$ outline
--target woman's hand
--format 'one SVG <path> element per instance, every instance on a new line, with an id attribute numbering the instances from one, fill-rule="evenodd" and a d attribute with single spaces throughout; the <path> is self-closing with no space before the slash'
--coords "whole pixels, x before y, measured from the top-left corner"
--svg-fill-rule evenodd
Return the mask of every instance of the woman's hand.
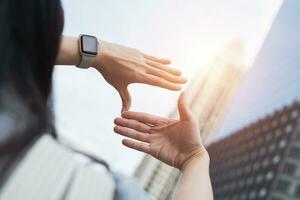
<path id="1" fill-rule="evenodd" d="M 127 88 L 130 83 L 143 83 L 160 87 L 172 90 L 180 90 L 181 88 L 180 84 L 186 83 L 186 79 L 181 76 L 181 72 L 168 66 L 170 64 L 170 60 L 161 58 L 157 58 L 149 55 L 144 54 L 138 50 L 115 44 L 102 41 L 100 43 L 100 51 L 91 65 L 98 70 L 103 76 L 107 82 L 117 89 L 122 99 L 122 112 L 130 109 L 131 101 L 130 95 Z M 61 42 L 60 49 L 56 61 L 56 65 L 78 65 L 81 60 L 78 47 L 78 37 L 63 36 Z"/>
<path id="2" fill-rule="evenodd" d="M 127 88 L 129 84 L 134 83 L 143 83 L 164 88 L 171 90 L 180 90 L 181 88 L 180 84 L 186 83 L 186 79 L 181 76 L 181 72 L 166 65 L 170 64 L 170 60 L 161 58 L 154 57 L 143 53 L 138 50 L 115 44 L 102 41 L 100 43 L 100 52 L 96 58 L 93 65 L 103 76 L 107 82 L 113 86 L 119 93 L 121 97 L 123 106 L 122 107 L 122 112 L 129 110 L 131 103 L 131 98 Z"/>
<path id="3" fill-rule="evenodd" d="M 184 93 L 182 93 L 178 101 L 178 107 L 180 116 L 180 120 L 167 119 L 143 113 L 133 112 L 122 112 L 122 118 L 116 118 L 114 131 L 119 134 L 133 139 L 135 140 L 125 139 L 122 141 L 124 145 L 130 148 L 150 154 L 156 158 L 170 165 L 182 170 L 191 160 L 200 159 L 204 157 L 208 158 L 207 152 L 202 144 L 198 123 L 191 113 L 186 102 Z"/>

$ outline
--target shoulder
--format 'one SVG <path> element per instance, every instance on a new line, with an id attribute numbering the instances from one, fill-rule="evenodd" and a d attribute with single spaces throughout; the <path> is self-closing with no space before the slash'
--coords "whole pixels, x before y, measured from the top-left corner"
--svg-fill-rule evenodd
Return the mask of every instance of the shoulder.
<path id="1" fill-rule="evenodd" d="M 108 172 L 84 163 L 77 159 L 73 152 L 62 146 L 49 136 L 48 135 L 44 135 L 35 143 L 20 162 L 3 187 L 0 193 L 0 199 L 29 199 L 33 200 L 38 199 L 102 199 L 113 199 L 115 185 L 113 177 Z M 17 189 L 18 193 L 15 192 Z"/>

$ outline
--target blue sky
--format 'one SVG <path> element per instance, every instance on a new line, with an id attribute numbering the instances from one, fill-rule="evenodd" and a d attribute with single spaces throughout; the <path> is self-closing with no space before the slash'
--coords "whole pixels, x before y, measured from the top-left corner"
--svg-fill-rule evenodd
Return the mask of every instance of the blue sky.
<path id="1" fill-rule="evenodd" d="M 171 58 L 173 62 L 172 66 L 181 69 L 187 77 L 191 78 L 194 73 L 200 71 L 206 67 L 218 52 L 222 51 L 230 42 L 236 39 L 242 39 L 245 44 L 245 65 L 250 66 L 258 51 L 277 11 L 283 0 L 254 0 L 250 1 L 230 0 L 225 1 L 211 0 L 192 0 L 188 1 L 160 0 L 112 0 L 108 1 L 98 0 L 62 0 L 65 11 L 65 25 L 64 34 L 77 36 L 81 33 L 97 35 L 100 39 L 123 44 L 139 49 L 147 53 Z M 111 88 L 94 69 L 85 70 L 57 67 L 54 77 L 55 91 L 55 107 L 58 131 L 71 142 L 86 150 L 96 154 L 110 162 L 113 168 L 120 170 L 127 174 L 131 174 L 141 158 L 142 154 L 127 149 L 121 146 L 121 138 L 112 132 L 114 117 L 119 116 L 121 103 L 117 93 Z M 165 116 L 174 109 L 178 93 L 142 85 L 132 85 L 130 89 L 133 99 L 132 110 L 142 111 Z"/>

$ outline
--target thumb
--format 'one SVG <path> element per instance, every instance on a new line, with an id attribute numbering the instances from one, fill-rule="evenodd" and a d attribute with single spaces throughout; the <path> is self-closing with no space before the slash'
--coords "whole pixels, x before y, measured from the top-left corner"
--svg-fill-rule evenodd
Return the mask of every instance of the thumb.
<path id="1" fill-rule="evenodd" d="M 179 97 L 178 102 L 178 109 L 180 117 L 180 120 L 190 120 L 192 118 L 192 114 L 188 105 L 187 104 L 185 91 L 184 93 L 183 91 Z"/>
<path id="2" fill-rule="evenodd" d="M 122 108 L 121 112 L 128 111 L 131 105 L 131 97 L 127 87 L 128 86 L 124 87 L 123 87 L 118 90 L 119 93 L 122 100 Z"/>

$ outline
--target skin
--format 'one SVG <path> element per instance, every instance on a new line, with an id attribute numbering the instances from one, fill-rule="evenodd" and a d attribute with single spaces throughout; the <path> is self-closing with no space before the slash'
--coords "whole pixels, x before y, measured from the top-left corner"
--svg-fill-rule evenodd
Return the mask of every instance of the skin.
<path id="1" fill-rule="evenodd" d="M 181 90 L 181 84 L 186 83 L 186 79 L 181 76 L 181 72 L 168 66 L 172 62 L 167 59 L 151 56 L 143 53 L 138 50 L 115 44 L 103 41 L 100 41 L 100 52 L 94 60 L 91 67 L 93 67 L 100 72 L 104 79 L 118 91 L 122 100 L 122 116 L 115 119 L 115 132 L 131 139 L 125 139 L 121 142 L 126 146 L 133 149 L 147 153 L 171 166 L 178 168 L 182 173 L 175 195 L 175 199 L 181 200 L 204 199 L 208 200 L 213 198 L 211 184 L 209 174 L 209 157 L 207 152 L 203 145 L 201 140 L 198 122 L 192 114 L 187 106 L 184 92 L 180 97 L 178 101 L 178 108 L 180 115 L 180 119 L 178 120 L 163 118 L 144 113 L 132 112 L 128 111 L 131 104 L 131 98 L 128 89 L 128 85 L 134 83 L 142 83 L 172 90 Z M 81 58 L 78 47 L 78 37 L 73 37 L 63 36 L 56 62 L 57 65 L 79 65 Z"/>
<path id="2" fill-rule="evenodd" d="M 175 196 L 175 199 L 181 200 L 204 199 L 208 200 L 213 198 L 211 183 L 209 175 L 209 156 L 202 143 L 198 122 L 192 114 L 186 102 L 184 93 L 182 93 L 178 101 L 178 108 L 180 116 L 179 120 L 163 118 L 144 113 L 134 112 L 124 112 L 120 118 L 116 118 L 114 131 L 121 135 L 132 139 L 123 139 L 122 143 L 128 147 L 149 154 L 167 164 L 174 167 L 178 168 L 182 173 Z"/>
<path id="3" fill-rule="evenodd" d="M 92 67 L 99 71 L 106 81 L 118 91 L 122 100 L 122 112 L 129 110 L 131 103 L 131 97 L 128 90 L 128 85 L 134 83 L 141 83 L 155 86 L 171 90 L 177 91 L 181 89 L 181 85 L 187 82 L 186 78 L 182 77 L 180 71 L 169 66 L 171 62 L 169 59 L 155 57 L 144 53 L 138 50 L 120 45 L 103 41 L 100 41 L 100 47 L 99 52 L 92 64 Z M 77 65 L 80 63 L 81 57 L 79 53 L 78 38 L 76 37 L 63 36 L 62 39 L 60 48 L 56 62 L 57 65 Z"/>

